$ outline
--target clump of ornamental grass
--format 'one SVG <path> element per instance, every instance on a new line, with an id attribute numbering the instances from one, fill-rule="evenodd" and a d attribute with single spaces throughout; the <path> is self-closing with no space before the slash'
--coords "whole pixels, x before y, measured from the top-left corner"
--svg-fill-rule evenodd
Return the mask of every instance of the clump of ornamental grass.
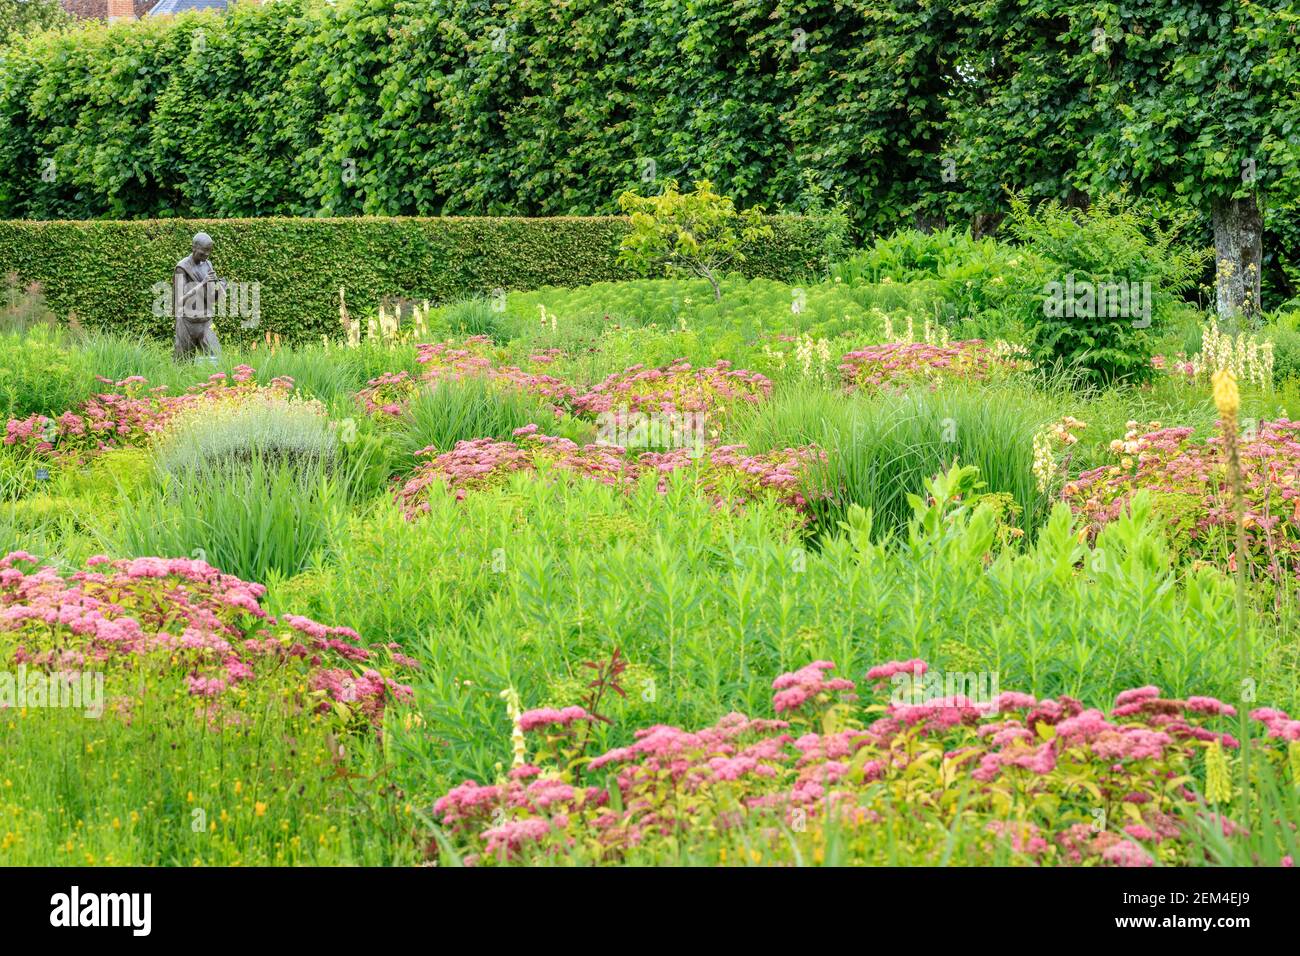
<path id="1" fill-rule="evenodd" d="M 598 718 L 581 705 L 521 712 L 512 723 L 525 737 L 515 767 L 490 785 L 466 780 L 435 803 L 444 854 L 471 865 L 542 861 L 557 855 L 605 863 L 636 861 L 694 846 L 739 849 L 762 862 L 797 862 L 803 849 L 811 858 L 830 830 L 838 830 L 854 863 L 880 859 L 889 822 L 901 816 L 946 835 L 956 829 L 989 832 L 1009 844 L 1015 863 L 1140 866 L 1195 862 L 1189 830 L 1212 815 L 1228 837 L 1248 831 L 1247 821 L 1230 819 L 1234 797 L 1222 774 L 1239 741 L 1217 725 L 1238 714 L 1232 706 L 1210 697 L 1167 698 L 1153 685 L 1122 691 L 1106 711 L 1065 696 L 1044 699 L 1011 690 L 982 699 L 946 691 L 922 659 L 883 663 L 866 671 L 871 690 L 864 708 L 853 680 L 832 676 L 835 664 L 822 659 L 773 680 L 772 718 L 731 713 L 710 727 L 691 731 L 661 724 L 636 730 L 631 744 L 591 756 L 583 729 Z M 1300 724 L 1279 711 L 1260 708 L 1250 716 L 1269 730 L 1255 745 L 1261 768 L 1281 781 L 1296 773 Z"/>
<path id="2" fill-rule="evenodd" d="M 483 438 L 508 439 L 518 429 L 533 423 L 552 431 L 563 422 L 555 407 L 528 393 L 477 376 L 458 380 L 441 380 L 426 385 L 406 404 L 394 432 L 399 450 L 406 455 L 415 455 L 428 448 L 448 451 L 461 441 Z M 590 423 L 580 422 L 584 428 L 591 429 Z"/>
<path id="3" fill-rule="evenodd" d="M 173 473 L 218 461 L 248 461 L 255 453 L 270 461 L 282 460 L 297 464 L 328 464 L 335 457 L 337 440 L 324 408 L 318 401 L 301 399 L 278 389 L 250 390 L 236 400 L 189 405 L 174 416 L 153 441 L 153 456 L 163 471 Z"/>
<path id="4" fill-rule="evenodd" d="M 211 460 L 173 472 L 159 472 L 156 480 L 120 503 L 114 526 L 104 530 L 116 553 L 139 556 L 162 555 L 200 556 L 223 570 L 249 580 L 267 582 L 272 575 L 291 576 L 305 569 L 313 557 L 324 550 L 352 495 L 352 474 L 326 468 L 317 463 L 294 462 L 254 453 L 246 460 Z"/>
<path id="5" fill-rule="evenodd" d="M 745 411 L 735 421 L 735 436 L 755 453 L 813 444 L 825 450 L 825 460 L 812 463 L 806 473 L 805 487 L 814 526 L 823 534 L 834 533 L 854 505 L 869 510 L 878 534 L 903 531 L 913 512 L 908 496 L 920 492 L 928 479 L 947 470 L 956 461 L 977 466 L 987 492 L 1011 496 L 1017 508 L 1021 531 L 1032 532 L 1044 515 L 1045 496 L 1039 491 L 1033 472 L 1035 434 L 1051 406 L 1041 395 L 1014 382 L 1002 381 L 964 388 L 951 383 L 940 389 L 839 393 L 806 385 L 785 389 L 762 405 Z"/>
<path id="6" fill-rule="evenodd" d="M 295 614 L 270 615 L 260 606 L 265 587 L 222 572 L 199 559 L 153 557 L 117 560 L 95 555 L 84 569 L 65 576 L 22 551 L 0 558 L 0 652 L 7 662 L 34 671 L 86 670 L 102 672 L 116 714 L 127 720 L 140 694 L 186 695 L 194 700 L 196 716 L 217 726 L 248 717 L 247 703 L 267 706 L 267 697 L 251 692 L 268 685 L 275 689 L 270 701 L 299 714 L 328 714 L 346 725 L 379 726 L 389 703 L 411 698 L 410 687 L 387 675 L 412 670 L 414 662 L 388 648 L 366 647 L 352 629 L 328 626 Z"/>

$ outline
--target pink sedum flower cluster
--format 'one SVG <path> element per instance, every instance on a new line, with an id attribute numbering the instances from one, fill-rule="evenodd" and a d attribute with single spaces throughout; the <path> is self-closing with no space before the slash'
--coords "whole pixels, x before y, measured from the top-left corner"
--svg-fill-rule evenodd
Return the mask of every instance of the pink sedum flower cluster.
<path id="1" fill-rule="evenodd" d="M 688 448 L 664 453 L 646 452 L 633 459 L 623 448 L 604 444 L 578 445 L 568 439 L 541 434 L 534 424 L 515 430 L 512 442 L 487 438 L 458 442 L 451 451 L 439 454 L 430 447 L 419 454 L 430 457 L 397 492 L 397 499 L 409 519 L 429 510 L 429 496 L 440 488 L 453 493 L 458 501 L 474 491 L 499 485 L 515 472 L 537 473 L 548 468 L 624 489 L 632 488 L 644 474 L 657 474 L 660 492 L 666 490 L 672 473 L 682 472 L 695 476 L 701 491 L 740 505 L 751 499 L 769 496 L 800 511 L 806 507 L 808 501 L 799 488 L 803 472 L 812 462 L 825 460 L 824 453 L 812 446 L 755 456 L 744 455 L 742 446 L 719 446 L 696 458 Z"/>
<path id="2" fill-rule="evenodd" d="M 386 373 L 369 380 L 366 387 L 358 392 L 356 398 L 362 405 L 368 415 L 395 418 L 400 416 L 419 389 L 417 381 L 411 377 L 409 372 L 404 370 L 396 373 Z"/>
<path id="3" fill-rule="evenodd" d="M 382 675 L 379 668 L 408 668 L 415 663 L 384 648 L 367 648 L 351 628 L 329 626 L 292 613 L 275 618 L 259 605 L 266 587 L 221 572 L 199 560 L 150 557 L 116 560 L 101 556 L 89 558 L 85 569 L 65 577 L 21 550 L 0 558 L 0 650 L 19 665 L 58 667 L 73 653 L 82 666 L 104 670 L 110 692 L 114 673 L 141 672 L 181 685 L 190 696 L 211 701 L 230 698 L 232 690 L 269 681 L 289 686 L 304 683 L 312 692 L 302 702 L 307 709 L 327 711 L 335 704 L 349 705 L 377 726 L 388 701 L 410 699 L 410 687 Z M 134 690 L 138 680 L 122 684 Z"/>
<path id="4" fill-rule="evenodd" d="M 759 373 L 733 368 L 728 361 L 697 369 L 683 358 L 657 369 L 636 365 L 612 375 L 585 391 L 554 376 L 509 365 L 498 365 L 492 353 L 493 343 L 485 336 L 473 336 L 458 344 L 447 342 L 418 345 L 417 361 L 424 369 L 417 380 L 404 371 L 373 378 L 357 397 L 369 415 L 399 416 L 423 383 L 478 377 L 547 401 L 558 416 L 566 412 L 591 417 L 608 414 L 721 412 L 726 408 L 759 402 L 770 394 L 772 383 Z M 542 367 L 554 363 L 563 353 L 556 348 L 529 355 L 529 363 Z"/>
<path id="5" fill-rule="evenodd" d="M 483 378 L 505 389 L 516 390 L 546 400 L 558 414 L 570 406 L 578 393 L 575 388 L 552 376 L 523 370 L 515 366 L 498 366 L 491 353 L 494 344 L 486 336 L 471 336 L 459 345 L 451 342 L 429 343 L 417 345 L 417 361 L 424 369 L 416 378 L 406 371 L 385 374 L 371 380 L 356 396 L 367 414 L 383 417 L 399 417 L 423 386 L 445 380 L 456 381 L 471 377 Z M 553 362 L 559 352 L 553 351 L 531 357 L 531 361 L 541 364 Z"/>
<path id="6" fill-rule="evenodd" d="M 953 342 L 947 346 L 933 345 L 920 342 L 886 343 L 852 351 L 843 356 L 839 367 L 844 385 L 851 390 L 868 391 L 902 389 L 919 383 L 934 385 L 946 379 L 983 380 L 1011 371 L 1018 367 L 1015 361 L 1001 356 L 980 339 Z"/>
<path id="7" fill-rule="evenodd" d="M 239 365 L 229 377 L 219 372 L 180 395 L 165 396 L 166 385 L 146 390 L 147 380 L 137 375 L 115 382 L 101 378 L 102 383 L 113 386 L 114 390 L 94 394 L 74 410 L 66 411 L 55 419 L 40 415 L 8 420 L 3 443 L 40 457 L 81 462 L 106 449 L 143 445 L 184 408 L 197 402 L 212 401 L 226 402 L 244 399 L 259 389 L 251 366 Z M 290 377 L 276 377 L 266 388 L 287 393 L 295 386 Z"/>
<path id="8" fill-rule="evenodd" d="M 608 377 L 574 400 L 575 413 L 595 416 L 616 411 L 637 413 L 704 412 L 719 411 L 725 407 L 759 403 L 772 391 L 771 381 L 759 373 L 733 368 L 728 361 L 719 361 L 711 366 L 696 369 L 684 358 L 656 369 L 635 365 Z"/>
<path id="9" fill-rule="evenodd" d="M 1163 508 L 1182 502 L 1179 511 L 1188 517 L 1187 546 L 1193 559 L 1216 560 L 1225 536 L 1235 536 L 1235 520 L 1226 482 L 1226 459 L 1221 434 L 1195 442 L 1192 428 L 1161 428 L 1137 435 L 1119 451 L 1126 456 L 1120 464 L 1090 469 L 1064 485 L 1061 496 L 1076 513 L 1086 518 L 1094 532 L 1123 514 L 1133 495 L 1143 488 L 1165 499 Z M 1254 433 L 1242 439 L 1239 449 L 1246 506 L 1244 517 L 1251 564 L 1278 578 L 1285 573 L 1300 573 L 1300 483 L 1295 480 L 1300 467 L 1300 422 L 1283 419 L 1260 422 Z"/>
<path id="10" fill-rule="evenodd" d="M 493 785 L 464 781 L 436 802 L 435 814 L 471 863 L 509 862 L 580 849 L 596 858 L 617 861 L 664 840 L 678 847 L 711 846 L 731 832 L 740 844 L 779 852 L 791 833 L 837 824 L 865 859 L 891 838 L 879 831 L 886 820 L 923 811 L 933 815 L 940 847 L 959 803 L 968 825 L 987 834 L 989 854 L 1006 846 L 1020 862 L 1136 866 L 1185 861 L 1190 845 L 1189 822 L 1204 821 L 1206 806 L 1191 788 L 1200 773 L 1200 755 L 1209 743 L 1239 750 L 1237 740 L 1208 724 L 1234 716 L 1234 707 L 1210 697 L 1165 698 L 1155 686 L 1125 691 L 1107 713 L 1065 696 L 1045 699 L 1009 691 L 979 706 L 962 699 L 923 704 L 885 703 L 858 712 L 861 718 L 830 720 L 855 699 L 853 680 L 832 677 L 833 662 L 821 660 L 774 679 L 773 709 L 782 719 L 756 719 L 734 712 L 702 731 L 657 724 L 634 731 L 633 742 L 569 767 L 522 766 Z M 1281 711 L 1260 708 L 1250 716 L 1270 731 L 1253 742 L 1263 758 L 1283 764 L 1298 724 Z M 928 670 L 924 661 L 908 660 L 874 666 L 866 675 L 879 694 L 897 674 L 919 675 Z M 563 711 L 534 712 L 540 725 L 556 723 Z M 1225 835 L 1245 833 L 1237 824 L 1223 818 Z"/>

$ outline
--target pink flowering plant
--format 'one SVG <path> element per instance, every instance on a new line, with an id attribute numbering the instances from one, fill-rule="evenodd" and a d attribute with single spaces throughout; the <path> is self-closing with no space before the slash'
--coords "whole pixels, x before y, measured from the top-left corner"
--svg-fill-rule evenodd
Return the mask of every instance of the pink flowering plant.
<path id="1" fill-rule="evenodd" d="M 549 401 L 557 411 L 566 410 L 578 393 L 574 387 L 550 375 L 526 371 L 516 366 L 498 364 L 494 357 L 492 341 L 485 336 L 468 337 L 459 348 L 450 342 L 418 346 L 417 362 L 426 367 L 422 377 L 425 381 L 432 382 L 446 378 L 457 379 L 473 375 L 485 377 L 503 387 L 520 391 Z M 549 350 L 544 353 L 530 357 L 530 361 L 548 365 L 559 354 L 558 350 Z"/>
<path id="2" fill-rule="evenodd" d="M 397 492 L 397 498 L 409 518 L 429 510 L 428 496 L 439 488 L 449 490 L 460 501 L 470 492 L 504 484 L 512 473 L 551 470 L 575 474 L 617 487 L 636 481 L 635 465 L 621 448 L 605 445 L 580 446 L 568 439 L 541 434 L 535 424 L 514 430 L 514 441 L 502 441 L 486 438 L 458 442 L 450 452 L 440 453 L 430 446 L 417 454 L 429 458 Z"/>
<path id="3" fill-rule="evenodd" d="M 419 387 L 408 371 L 404 370 L 396 373 L 385 373 L 368 381 L 367 386 L 358 392 L 356 398 L 367 414 L 385 419 L 400 417 L 409 401 L 417 394 Z"/>
<path id="4" fill-rule="evenodd" d="M 1210 697 L 1164 698 L 1155 686 L 1121 692 L 1107 712 L 1066 696 L 1044 699 L 1017 692 L 997 693 L 990 701 L 929 692 L 926 662 L 916 659 L 878 665 L 865 674 L 871 688 L 865 708 L 857 699 L 855 681 L 833 676 L 834 663 L 820 660 L 774 679 L 773 718 L 728 714 L 711 727 L 692 732 L 660 724 L 635 731 L 632 742 L 591 758 L 556 764 L 549 737 L 590 717 L 581 707 L 536 712 L 520 727 L 531 742 L 527 761 L 491 785 L 465 781 L 434 804 L 446 852 L 471 865 L 527 862 L 562 854 L 599 862 L 634 862 L 674 853 L 698 862 L 823 862 L 831 848 L 840 862 L 888 862 L 890 845 L 902 839 L 913 857 L 937 862 L 955 829 L 966 834 L 968 858 L 1020 863 L 1139 866 L 1193 862 L 1199 844 L 1192 834 L 1209 819 L 1229 837 L 1246 833 L 1245 825 L 1226 816 L 1234 796 L 1222 766 L 1241 745 L 1222 725 L 1237 714 L 1233 706 Z M 1300 769 L 1300 722 L 1274 709 L 1258 709 L 1250 718 L 1266 732 L 1251 743 L 1260 769 L 1295 787 Z"/>
<path id="5" fill-rule="evenodd" d="M 107 449 L 142 446 L 162 430 L 181 410 L 198 402 L 230 402 L 245 399 L 259 389 L 251 367 L 242 364 L 233 370 L 232 377 L 218 372 L 180 395 L 165 395 L 166 385 L 147 389 L 147 380 L 137 375 L 114 382 L 100 377 L 102 383 L 112 386 L 112 390 L 94 394 L 75 409 L 66 411 L 55 419 L 40 415 L 7 421 L 4 443 L 37 458 L 80 463 Z M 273 380 L 266 388 L 283 393 L 293 390 L 292 378 L 280 377 Z"/>
<path id="6" fill-rule="evenodd" d="M 728 361 L 719 361 L 710 366 L 696 368 L 683 358 L 656 369 L 635 365 L 608 377 L 574 400 L 575 413 L 593 416 L 613 412 L 706 412 L 724 414 L 726 410 L 759 403 L 771 393 L 772 383 L 760 373 L 733 368 Z"/>
<path id="7" fill-rule="evenodd" d="M 1150 424 L 1144 432 L 1134 421 L 1126 438 L 1112 443 L 1112 452 L 1120 459 L 1116 464 L 1090 469 L 1064 485 L 1061 496 L 1075 512 L 1085 518 L 1094 532 L 1120 517 L 1136 493 L 1144 489 L 1154 495 L 1182 533 L 1172 536 L 1192 559 L 1235 567 L 1234 547 L 1235 521 L 1227 480 L 1227 464 L 1221 434 L 1197 441 L 1191 428 Z M 1244 503 L 1244 521 L 1249 567 L 1277 580 L 1300 572 L 1300 422 L 1280 419 L 1262 422 L 1239 443 Z"/>
<path id="8" fill-rule="evenodd" d="M 1019 367 L 1018 361 L 1000 355 L 982 340 L 972 339 L 944 345 L 936 345 L 919 342 L 893 342 L 870 346 L 846 353 L 839 367 L 843 383 L 849 390 L 866 391 L 901 389 L 921 384 L 933 386 L 948 380 L 982 381 L 1009 373 Z"/>
<path id="9" fill-rule="evenodd" d="M 424 368 L 416 378 L 404 371 L 375 377 L 356 396 L 369 415 L 399 417 L 424 383 L 480 377 L 502 387 L 545 400 L 557 414 L 568 412 L 588 417 L 650 413 L 709 413 L 723 416 L 729 409 L 759 403 L 771 393 L 772 383 L 759 373 L 734 368 L 725 360 L 698 369 L 682 358 L 656 369 L 637 364 L 608 377 L 587 390 L 543 372 L 500 363 L 493 343 L 486 336 L 473 336 L 460 343 L 443 342 L 418 345 L 417 362 Z M 546 367 L 563 354 L 559 349 L 548 349 L 528 355 L 530 365 Z"/>
<path id="10" fill-rule="evenodd" d="M 419 453 L 429 458 L 397 492 L 397 498 L 408 518 L 429 511 L 429 496 L 440 488 L 452 492 L 459 501 L 473 491 L 503 485 L 513 473 L 558 471 L 624 489 L 633 488 L 643 475 L 654 474 L 660 492 L 665 492 L 673 475 L 680 474 L 692 479 L 698 490 L 720 502 L 729 501 L 740 506 L 754 498 L 769 497 L 800 511 L 808 502 L 800 488 L 804 470 L 814 461 L 824 461 L 824 453 L 812 446 L 752 456 L 744 454 L 743 446 L 717 446 L 698 458 L 687 448 L 664 453 L 646 452 L 635 458 L 618 446 L 595 444 L 580 446 L 568 439 L 541 434 L 535 424 L 516 429 L 511 442 L 485 438 L 458 442 L 451 451 L 440 454 L 432 447 Z"/>
<path id="11" fill-rule="evenodd" d="M 370 380 L 355 396 L 367 413 L 384 419 L 400 417 L 423 386 L 445 380 L 457 381 L 472 377 L 484 379 L 502 388 L 534 396 L 549 402 L 557 414 L 568 409 L 578 393 L 576 388 L 553 376 L 498 363 L 493 342 L 485 336 L 471 336 L 459 344 L 452 342 L 418 344 L 416 360 L 423 368 L 415 378 L 407 371 L 384 374 Z M 554 361 L 559 350 L 549 350 L 529 357 L 531 362 L 544 365 Z"/>
<path id="12" fill-rule="evenodd" d="M 200 560 L 156 558 L 112 559 L 100 556 L 88 559 L 86 569 L 64 576 L 22 551 L 0 558 L 0 654 L 11 664 L 55 670 L 73 667 L 104 672 L 110 691 L 116 685 L 130 698 L 157 687 L 195 703 L 197 712 L 212 720 L 239 720 L 269 693 L 294 712 L 329 716 L 347 727 L 380 727 L 387 705 L 412 698 L 410 686 L 389 675 L 412 671 L 417 664 L 392 647 L 366 647 L 351 628 L 328 626 L 295 614 L 270 615 L 261 605 L 266 588 L 220 572 Z"/>
<path id="13" fill-rule="evenodd" d="M 422 376 L 430 381 L 445 377 L 456 378 L 490 371 L 494 365 L 493 351 L 494 345 L 489 336 L 469 336 L 459 344 L 453 341 L 417 344 L 417 361 L 424 369 Z"/>

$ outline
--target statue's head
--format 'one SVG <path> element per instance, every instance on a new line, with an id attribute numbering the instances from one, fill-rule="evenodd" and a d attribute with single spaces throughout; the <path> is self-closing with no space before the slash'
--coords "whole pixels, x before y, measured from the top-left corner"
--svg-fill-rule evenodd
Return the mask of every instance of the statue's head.
<path id="1" fill-rule="evenodd" d="M 193 237 L 192 244 L 192 258 L 194 262 L 200 263 L 209 259 L 213 248 L 213 240 L 206 233 L 200 232 Z"/>

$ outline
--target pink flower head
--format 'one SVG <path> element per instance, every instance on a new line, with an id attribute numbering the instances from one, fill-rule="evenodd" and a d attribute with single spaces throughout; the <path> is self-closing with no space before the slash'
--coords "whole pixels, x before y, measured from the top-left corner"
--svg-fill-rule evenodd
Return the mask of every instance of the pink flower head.
<path id="1" fill-rule="evenodd" d="M 584 708 L 576 706 L 570 706 L 562 709 L 548 708 L 535 709 L 523 713 L 519 718 L 518 722 L 520 729 L 524 732 L 529 732 L 549 726 L 556 726 L 567 727 L 577 721 L 590 721 L 594 719 Z"/>
<path id="2" fill-rule="evenodd" d="M 835 668 L 833 662 L 820 660 L 811 663 L 797 671 L 782 674 L 773 681 L 772 688 L 779 692 L 773 696 L 773 706 L 776 713 L 797 709 L 820 694 L 852 691 L 855 685 L 852 681 L 840 678 L 826 680 L 826 673 Z"/>
<path id="3" fill-rule="evenodd" d="M 907 673 L 915 678 L 923 676 L 928 671 L 928 664 L 919 658 L 903 661 L 893 661 L 878 665 L 867 671 L 866 678 L 872 681 L 882 681 L 887 680 L 900 673 Z"/>

